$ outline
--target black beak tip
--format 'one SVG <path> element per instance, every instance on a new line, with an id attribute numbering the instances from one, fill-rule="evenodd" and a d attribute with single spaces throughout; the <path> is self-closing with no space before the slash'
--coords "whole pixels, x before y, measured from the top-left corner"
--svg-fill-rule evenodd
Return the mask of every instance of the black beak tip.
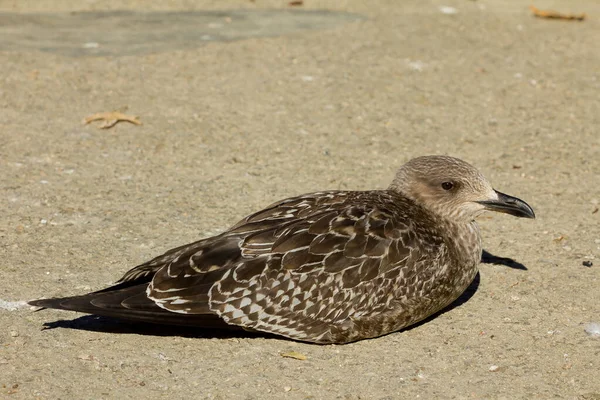
<path id="1" fill-rule="evenodd" d="M 519 217 L 531 219 L 535 219 L 536 217 L 535 213 L 531 207 L 530 206 L 528 210 L 523 212 L 524 213 L 520 215 L 516 215 Z"/>

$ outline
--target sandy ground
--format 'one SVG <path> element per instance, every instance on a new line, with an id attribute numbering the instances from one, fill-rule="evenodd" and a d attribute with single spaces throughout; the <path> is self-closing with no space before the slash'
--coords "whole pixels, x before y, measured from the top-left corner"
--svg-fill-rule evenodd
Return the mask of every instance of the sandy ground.
<path id="1" fill-rule="evenodd" d="M 50 49 L 8 48 L 36 27 L 21 23 L 0 41 L 0 204 L 0 397 L 13 399 L 103 398 L 238 399 L 399 399 L 403 398 L 600 399 L 600 338 L 585 334 L 586 323 L 600 322 L 600 51 L 600 5 L 596 1 L 536 2 L 536 6 L 589 14 L 584 23 L 533 19 L 525 1 L 307 1 L 303 9 L 325 9 L 356 14 L 363 18 L 313 29 L 203 43 L 193 46 L 157 46 L 156 51 L 118 54 L 104 56 L 68 55 Z M 461 305 L 413 329 L 345 346 L 318 346 L 265 337 L 233 337 L 155 329 L 59 311 L 33 312 L 19 302 L 34 298 L 78 294 L 106 286 L 131 267 L 170 248 L 222 230 L 246 214 L 280 198 L 321 189 L 365 189 L 386 187 L 398 166 L 415 155 L 448 154 L 469 160 L 483 171 L 498 189 L 527 200 L 539 216 L 535 221 L 490 214 L 480 220 L 487 252 L 508 259 L 481 264 L 479 285 Z M 136 1 L 31 1 L 0 1 L 1 12 L 55 12 L 151 9 Z M 153 11 L 240 9 L 288 9 L 287 2 L 241 1 L 171 1 Z M 107 131 L 80 123 L 85 116 L 126 106 L 144 125 L 122 123 Z M 281 353 L 294 350 L 308 357 L 304 361 L 281 357 Z M 212 28 L 232 23 L 224 13 Z M 457 14 L 442 13 L 440 6 L 455 7 Z M 45 322 L 56 328 L 41 330 Z"/>

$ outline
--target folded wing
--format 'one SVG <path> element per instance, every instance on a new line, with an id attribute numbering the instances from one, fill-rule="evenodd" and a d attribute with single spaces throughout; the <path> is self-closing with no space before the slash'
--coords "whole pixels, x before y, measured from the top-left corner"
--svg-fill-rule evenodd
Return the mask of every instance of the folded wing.
<path id="1" fill-rule="evenodd" d="M 374 318 L 389 309 L 394 298 L 401 297 L 403 289 L 392 283 L 402 274 L 406 280 L 414 279 L 422 251 L 416 243 L 413 230 L 407 228 L 410 222 L 398 217 L 397 205 L 382 191 L 377 198 L 367 199 L 362 192 L 330 192 L 307 195 L 286 200 L 248 217 L 222 235 L 176 250 L 171 257 L 155 274 L 148 288 L 148 296 L 162 308 L 178 314 L 215 314 L 229 324 L 279 334 L 296 339 L 323 342 L 332 341 L 332 330 L 349 330 L 354 321 L 364 315 Z M 419 273 L 428 274 L 426 265 Z"/>

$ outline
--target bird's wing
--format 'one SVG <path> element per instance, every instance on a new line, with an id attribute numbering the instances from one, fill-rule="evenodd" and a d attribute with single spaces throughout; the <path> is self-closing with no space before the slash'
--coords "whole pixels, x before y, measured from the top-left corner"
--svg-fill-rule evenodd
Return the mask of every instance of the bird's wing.
<path id="1" fill-rule="evenodd" d="M 432 236 L 431 243 L 416 240 L 417 230 L 411 228 L 412 221 L 406 217 L 401 204 L 388 192 L 324 192 L 285 200 L 246 218 L 221 235 L 176 250 L 155 274 L 148 288 L 148 297 L 164 309 L 181 314 L 216 314 L 229 324 L 279 334 L 296 339 L 317 342 L 329 342 L 337 340 L 331 337 L 331 327 L 347 324 L 349 331 L 353 319 L 385 313 L 396 299 L 411 295 L 405 291 L 417 278 L 427 280 L 435 272 L 421 262 L 427 250 L 442 251 L 441 241 Z M 337 338 L 345 334 L 337 329 Z"/>

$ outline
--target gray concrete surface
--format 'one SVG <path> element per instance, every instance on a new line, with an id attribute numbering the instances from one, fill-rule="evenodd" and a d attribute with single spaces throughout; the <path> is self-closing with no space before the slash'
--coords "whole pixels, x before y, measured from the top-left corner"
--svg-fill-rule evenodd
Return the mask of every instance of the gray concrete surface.
<path id="1" fill-rule="evenodd" d="M 0 61 L 0 397 L 15 399 L 141 399 L 400 399 L 405 398 L 600 399 L 600 338 L 585 333 L 585 323 L 600 322 L 600 56 L 600 4 L 593 1 L 536 1 L 536 7 L 588 13 L 583 23 L 533 19 L 524 1 L 308 1 L 301 9 L 357 14 L 364 18 L 321 29 L 290 30 L 280 34 L 192 46 L 160 46 L 154 51 L 71 56 L 31 48 L 2 47 Z M 521 197 L 535 208 L 538 220 L 520 220 L 501 215 L 485 216 L 480 221 L 487 251 L 515 262 L 482 263 L 478 290 L 464 303 L 415 329 L 345 346 L 316 346 L 263 337 L 223 337 L 145 329 L 60 311 L 33 312 L 21 302 L 38 297 L 77 294 L 106 286 L 131 267 L 170 248 L 220 231 L 246 214 L 280 198 L 321 189 L 362 189 L 386 187 L 399 164 L 422 154 L 448 154 L 468 160 L 482 170 L 498 189 Z M 136 1 L 0 1 L 2 13 L 141 12 L 289 9 L 286 1 L 171 1 L 152 6 Z M 122 123 L 107 131 L 80 122 L 86 115 L 126 107 L 144 123 L 141 127 Z M 306 361 L 283 358 L 280 353 L 293 350 L 306 355 Z M 456 14 L 443 14 L 440 6 L 455 7 Z M 57 328 L 41 330 L 45 322 Z"/>

